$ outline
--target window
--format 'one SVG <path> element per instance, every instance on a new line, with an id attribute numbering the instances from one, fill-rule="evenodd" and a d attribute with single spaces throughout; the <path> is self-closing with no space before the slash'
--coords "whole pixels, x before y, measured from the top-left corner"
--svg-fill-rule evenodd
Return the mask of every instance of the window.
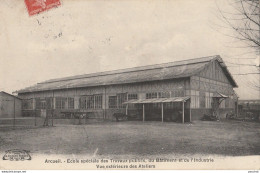
<path id="1" fill-rule="evenodd" d="M 212 106 L 212 101 L 213 93 L 207 92 L 205 92 L 205 108 L 211 108 Z"/>
<path id="2" fill-rule="evenodd" d="M 94 104 L 95 102 L 94 106 L 95 104 L 95 109 L 101 109 L 102 107 L 102 95 L 94 95 Z"/>
<path id="3" fill-rule="evenodd" d="M 206 100 L 205 96 L 205 92 L 201 91 L 200 92 L 200 108 L 205 108 L 205 104 Z"/>
<path id="4" fill-rule="evenodd" d="M 56 97 L 55 106 L 56 109 L 65 109 L 65 106 L 66 98 L 60 97 Z"/>
<path id="5" fill-rule="evenodd" d="M 68 98 L 68 109 L 74 109 L 74 98 Z"/>
<path id="6" fill-rule="evenodd" d="M 46 109 L 46 101 L 44 100 L 40 102 L 41 109 Z"/>
<path id="7" fill-rule="evenodd" d="M 87 96 L 82 96 L 80 99 L 80 109 L 101 109 L 102 107 L 102 95 L 89 95 Z"/>
<path id="8" fill-rule="evenodd" d="M 138 94 L 128 94 L 128 100 L 137 100 L 138 98 Z M 137 104 L 128 104 L 128 108 L 132 109 L 137 108 Z"/>
<path id="9" fill-rule="evenodd" d="M 22 109 L 25 110 L 32 110 L 33 108 L 33 99 L 28 99 L 30 100 L 22 100 Z"/>
<path id="10" fill-rule="evenodd" d="M 46 102 L 45 98 L 36 98 L 36 109 L 46 109 Z"/>
<path id="11" fill-rule="evenodd" d="M 199 93 L 199 91 L 191 90 L 191 108 L 199 108 L 200 104 Z"/>
<path id="12" fill-rule="evenodd" d="M 153 92 L 155 93 L 146 93 L 146 99 L 158 98 L 157 97 L 157 92 Z"/>
<path id="13" fill-rule="evenodd" d="M 52 109 L 53 107 L 53 98 L 51 97 L 47 97 L 45 98 L 37 98 L 35 99 L 36 105 L 36 109 Z"/>
<path id="14" fill-rule="evenodd" d="M 86 109 L 86 97 L 84 96 L 82 97 L 80 97 L 80 109 Z"/>
<path id="15" fill-rule="evenodd" d="M 86 99 L 87 109 L 94 109 L 94 96 L 93 95 L 91 96 L 86 96 Z"/>
<path id="16" fill-rule="evenodd" d="M 120 93 L 115 96 L 109 96 L 109 108 L 124 108 L 127 106 L 124 104 L 123 103 L 127 101 L 127 94 L 125 93 Z"/>
<path id="17" fill-rule="evenodd" d="M 123 103 L 127 101 L 127 94 L 125 93 L 119 93 L 121 94 L 117 94 L 117 104 L 118 108 L 124 108 L 127 106 L 123 104 Z"/>
<path id="18" fill-rule="evenodd" d="M 159 92 L 158 94 L 158 98 L 170 98 L 170 93 L 168 92 Z"/>
<path id="19" fill-rule="evenodd" d="M 117 96 L 109 96 L 109 102 L 108 105 L 109 103 L 109 108 L 117 108 Z"/>
<path id="20" fill-rule="evenodd" d="M 133 100 L 138 99 L 138 95 L 136 94 L 128 94 L 128 100 Z"/>
<path id="21" fill-rule="evenodd" d="M 49 109 L 53 109 L 53 98 L 51 97 L 47 97 L 46 99 L 45 97 L 46 103 L 46 108 Z"/>
<path id="22" fill-rule="evenodd" d="M 170 96 L 170 92 L 154 92 L 152 93 L 146 93 L 146 99 L 161 98 L 169 98 Z"/>

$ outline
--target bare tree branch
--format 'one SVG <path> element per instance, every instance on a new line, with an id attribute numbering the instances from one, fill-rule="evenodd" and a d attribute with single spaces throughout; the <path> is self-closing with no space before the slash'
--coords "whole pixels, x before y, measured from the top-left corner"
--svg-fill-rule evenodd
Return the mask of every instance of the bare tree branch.
<path id="1" fill-rule="evenodd" d="M 248 47 L 254 48 L 258 50 L 260 49 L 260 16 L 259 1 L 257 0 L 235 0 L 230 3 L 235 12 L 230 12 L 222 11 L 216 3 L 217 7 L 217 8 L 221 16 L 222 20 L 227 26 L 228 27 L 235 31 L 236 35 L 232 36 L 234 38 L 247 44 Z"/>

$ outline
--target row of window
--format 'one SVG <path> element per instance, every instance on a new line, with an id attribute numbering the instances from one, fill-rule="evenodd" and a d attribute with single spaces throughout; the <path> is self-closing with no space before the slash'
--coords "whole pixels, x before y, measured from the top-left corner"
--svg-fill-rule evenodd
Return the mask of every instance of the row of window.
<path id="1" fill-rule="evenodd" d="M 164 98 L 177 97 L 183 97 L 185 95 L 183 90 L 173 90 L 175 91 L 167 92 L 158 92 L 146 93 L 146 99 L 160 98 Z"/>
<path id="2" fill-rule="evenodd" d="M 102 109 L 103 99 L 102 100 L 102 95 L 87 95 L 89 96 L 84 96 L 80 97 L 79 104 L 80 109 Z M 126 106 L 122 104 L 128 100 L 138 99 L 138 95 L 136 94 L 132 94 L 120 93 L 122 94 L 118 94 L 115 96 L 109 96 L 109 108 L 123 108 Z M 75 105 L 74 98 L 56 97 L 55 100 L 55 109 L 66 109 L 66 107 L 69 109 L 74 109 Z M 45 98 L 39 99 L 41 98 L 36 98 L 36 109 L 50 109 L 54 108 L 52 98 Z M 33 108 L 33 99 L 28 99 L 30 100 L 23 100 L 23 110 L 32 110 Z"/>
<path id="3" fill-rule="evenodd" d="M 53 109 L 54 107 L 53 103 L 53 99 L 52 97 L 48 97 L 46 98 L 36 98 L 35 101 L 36 102 L 35 107 L 37 109 Z M 55 109 L 65 109 L 65 107 L 66 101 L 69 109 L 74 109 L 74 98 L 68 98 L 60 97 L 56 97 L 55 100 Z M 22 103 L 22 109 L 25 110 L 32 110 L 33 108 L 33 99 L 29 99 L 27 100 L 23 100 Z"/>
<path id="4" fill-rule="evenodd" d="M 137 94 L 133 94 L 121 93 L 114 96 L 109 96 L 109 100 L 108 103 L 109 108 L 125 108 L 126 105 L 123 104 L 124 102 L 135 99 L 138 99 L 138 95 Z M 162 98 L 169 98 L 172 94 L 172 97 L 180 97 L 184 96 L 184 91 L 180 90 L 176 90 L 171 92 L 156 92 L 146 93 L 145 97 L 147 98 L 145 99 Z M 135 105 L 128 105 L 133 108 L 137 106 Z"/>
<path id="5" fill-rule="evenodd" d="M 191 108 L 212 108 L 212 101 L 213 93 L 207 92 L 203 92 L 192 90 L 190 90 L 191 102 Z M 99 95 L 95 95 L 81 96 L 79 102 L 79 109 L 102 109 L 103 101 L 102 96 L 100 93 Z M 108 108 L 125 108 L 124 102 L 135 99 L 138 99 L 138 94 L 134 93 L 130 94 L 124 93 L 120 93 L 113 96 L 108 96 Z M 181 97 L 185 96 L 184 91 L 180 90 L 177 90 L 169 92 L 156 92 L 146 93 L 145 98 L 148 99 L 158 98 Z M 63 97 L 55 97 L 55 109 L 75 109 L 75 103 L 74 98 L 70 97 L 69 98 Z M 53 103 L 53 99 L 50 97 L 42 99 L 36 97 L 36 109 L 50 109 L 54 108 Z M 29 110 L 33 109 L 33 99 L 29 99 L 27 100 L 23 100 L 22 106 L 24 110 Z M 226 98 L 228 99 L 222 101 L 219 108 L 231 108 L 233 104 L 233 100 L 230 98 Z M 128 105 L 134 108 L 136 105 Z"/>
<path id="6" fill-rule="evenodd" d="M 138 99 L 138 95 L 137 94 L 133 94 L 121 93 L 114 96 L 109 96 L 109 100 L 108 103 L 109 108 L 125 108 L 126 105 L 122 104 L 128 100 Z M 167 92 L 156 92 L 146 93 L 145 97 L 146 99 L 161 98 L 170 98 L 171 96 L 174 97 L 183 97 L 184 95 L 184 91 L 182 90 L 173 90 L 175 91 Z M 129 108 L 136 108 L 136 105 L 129 104 Z M 160 106 L 160 104 L 157 104 L 153 106 L 161 107 Z"/>
<path id="7" fill-rule="evenodd" d="M 208 92 L 203 92 L 191 90 L 191 108 L 212 108 L 212 104 L 213 98 L 212 100 L 213 94 L 214 93 Z M 234 104 L 232 98 L 227 98 L 223 100 L 222 99 L 220 106 L 220 108 L 232 108 Z"/>

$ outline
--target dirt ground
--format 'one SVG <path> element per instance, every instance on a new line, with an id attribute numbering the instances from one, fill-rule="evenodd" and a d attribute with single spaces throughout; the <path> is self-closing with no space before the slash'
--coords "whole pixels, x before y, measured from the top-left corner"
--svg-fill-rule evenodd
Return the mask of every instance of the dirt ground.
<path id="1" fill-rule="evenodd" d="M 123 122 L 109 122 L 95 123 L 84 125 L 57 125 L 53 127 L 44 127 L 38 128 L 0 131 L 0 151 L 3 152 L 10 149 L 23 149 L 28 150 L 32 153 L 47 154 L 91 154 L 95 153 L 98 156 L 104 156 L 115 155 L 124 156 L 128 155 L 137 156 L 150 156 L 164 154 L 183 154 L 222 155 L 235 156 L 260 155 L 260 124 L 251 122 L 227 121 L 214 122 L 198 121 L 189 124 L 150 122 L 125 121 Z"/>

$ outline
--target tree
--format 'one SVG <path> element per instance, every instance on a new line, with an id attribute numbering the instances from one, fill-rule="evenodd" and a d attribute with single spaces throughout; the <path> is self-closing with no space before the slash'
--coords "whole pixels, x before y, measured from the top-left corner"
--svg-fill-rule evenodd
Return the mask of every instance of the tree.
<path id="1" fill-rule="evenodd" d="M 260 43 L 260 11 L 259 0 L 234 0 L 230 5 L 233 9 L 234 12 L 226 12 L 222 10 L 218 7 L 218 9 L 224 22 L 228 28 L 230 28 L 235 31 L 235 34 L 230 37 L 232 37 L 239 40 L 243 42 L 249 47 L 256 49 L 257 53 L 259 53 Z"/>
<path id="2" fill-rule="evenodd" d="M 218 10 L 221 16 L 220 18 L 225 25 L 226 28 L 231 29 L 234 31 L 232 35 L 227 35 L 235 39 L 242 42 L 247 46 L 244 48 L 251 48 L 256 54 L 256 55 L 260 56 L 260 9 L 259 0 L 232 0 L 229 4 L 231 8 L 230 7 L 231 11 L 225 11 L 223 10 L 217 5 Z M 248 86 L 252 89 L 254 89 L 260 92 L 260 75 L 259 77 L 255 76 L 260 73 L 260 69 L 259 65 L 255 64 L 252 70 L 257 70 L 257 72 L 253 73 L 245 73 L 248 74 L 252 74 L 254 78 L 250 78 L 254 80 L 249 80 L 249 77 L 247 81 Z M 248 66 L 245 64 L 240 64 L 240 66 Z M 246 74 L 241 74 L 244 75 Z"/>

